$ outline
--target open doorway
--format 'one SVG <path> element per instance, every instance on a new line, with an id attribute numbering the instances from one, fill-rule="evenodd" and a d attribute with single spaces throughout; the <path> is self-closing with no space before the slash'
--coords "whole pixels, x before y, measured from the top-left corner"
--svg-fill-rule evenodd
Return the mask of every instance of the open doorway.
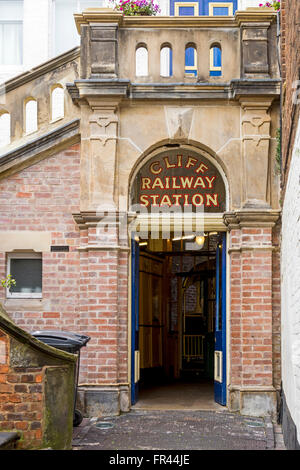
<path id="1" fill-rule="evenodd" d="M 136 244 L 134 285 L 133 292 L 136 309 L 133 359 L 135 384 L 132 400 L 138 408 L 218 409 L 217 401 L 224 405 L 218 398 L 218 384 L 224 385 L 225 371 L 222 343 L 216 352 L 217 333 L 225 327 L 225 316 L 221 314 L 225 304 L 224 274 L 225 270 L 225 234 L 217 232 L 205 232 L 203 237 L 184 236 L 176 238 L 139 240 Z M 226 339 L 223 333 L 223 346 L 226 350 Z"/>

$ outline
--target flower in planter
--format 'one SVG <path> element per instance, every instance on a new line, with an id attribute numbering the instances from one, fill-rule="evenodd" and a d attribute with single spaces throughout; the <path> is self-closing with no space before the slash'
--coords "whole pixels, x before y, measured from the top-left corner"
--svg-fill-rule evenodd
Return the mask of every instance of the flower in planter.
<path id="1" fill-rule="evenodd" d="M 159 5 L 155 4 L 153 0 L 109 0 L 113 5 L 115 10 L 120 11 L 126 16 L 133 16 L 137 15 L 148 16 L 154 16 L 160 12 Z"/>
<path id="2" fill-rule="evenodd" d="M 260 2 L 259 7 L 267 7 L 272 8 L 272 7 L 277 11 L 281 10 L 280 9 L 280 0 L 273 0 L 272 2 L 268 1 L 265 4 L 261 3 Z"/>

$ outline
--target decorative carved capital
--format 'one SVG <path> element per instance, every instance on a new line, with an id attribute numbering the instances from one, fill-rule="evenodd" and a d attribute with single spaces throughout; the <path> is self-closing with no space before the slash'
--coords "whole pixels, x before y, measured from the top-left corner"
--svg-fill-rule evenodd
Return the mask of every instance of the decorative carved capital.
<path id="1" fill-rule="evenodd" d="M 248 210 L 244 210 L 224 213 L 223 218 L 225 224 L 228 228 L 230 232 L 233 229 L 239 229 L 243 227 L 273 227 L 280 218 L 280 211 L 276 210 L 260 210 L 250 209 Z"/>

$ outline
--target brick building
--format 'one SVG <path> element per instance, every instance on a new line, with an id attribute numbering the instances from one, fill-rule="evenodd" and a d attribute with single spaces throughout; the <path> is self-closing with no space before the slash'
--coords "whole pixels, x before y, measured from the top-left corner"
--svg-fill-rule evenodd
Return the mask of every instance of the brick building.
<path id="1" fill-rule="evenodd" d="M 29 331 L 54 328 L 79 331 L 92 337 L 89 346 L 82 352 L 79 396 L 82 409 L 87 416 L 127 411 L 139 399 L 138 392 L 147 383 L 179 380 L 198 381 L 200 395 L 205 388 L 218 404 L 248 415 L 275 415 L 281 380 L 280 355 L 279 176 L 276 172 L 276 134 L 279 127 L 280 83 L 277 49 L 277 13 L 271 9 L 251 9 L 236 12 L 236 2 L 232 2 L 233 15 L 145 17 L 126 17 L 109 9 L 85 11 L 74 15 L 82 45 L 4 83 L 6 95 L 0 107 L 1 116 L 8 115 L 10 141 L 0 159 L 1 278 L 10 273 L 17 281 L 17 287 L 1 293 L 3 305 L 18 325 Z"/>
<path id="2" fill-rule="evenodd" d="M 299 29 L 300 13 L 300 7 L 298 1 L 282 1 L 281 48 L 282 80 L 282 230 L 281 253 L 282 304 L 281 308 L 282 322 L 282 406 L 281 415 L 285 443 L 288 449 L 299 449 L 300 418 L 299 355 L 300 351 L 299 332 L 299 294 L 300 290 L 299 279 L 300 253 L 299 249 L 300 245 L 299 205 L 300 195 L 299 189 L 300 167 L 300 130 L 299 123 L 300 51 Z"/>

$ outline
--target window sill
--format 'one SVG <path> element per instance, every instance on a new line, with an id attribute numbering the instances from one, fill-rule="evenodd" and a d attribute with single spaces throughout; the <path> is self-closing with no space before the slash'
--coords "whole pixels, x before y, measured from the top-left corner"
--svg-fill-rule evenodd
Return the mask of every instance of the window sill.
<path id="1" fill-rule="evenodd" d="M 26 132 L 24 133 L 24 137 L 31 136 L 33 134 L 37 133 L 38 131 L 38 129 L 28 132 Z"/>
<path id="2" fill-rule="evenodd" d="M 50 124 L 56 123 L 64 119 L 65 116 L 60 116 L 62 117 L 59 117 L 50 121 Z"/>
<path id="3" fill-rule="evenodd" d="M 7 296 L 6 300 L 11 300 L 20 299 L 24 300 L 25 299 L 42 299 L 42 294 L 37 294 L 31 293 L 25 294 L 27 293 L 23 293 L 12 295 Z"/>
<path id="4" fill-rule="evenodd" d="M 3 303 L 4 308 L 9 312 L 11 312 L 15 313 L 16 310 L 21 311 L 41 311 L 42 308 L 43 310 L 45 306 L 45 302 L 46 301 L 41 298 L 37 299 L 38 298 L 26 298 L 28 299 L 21 298 L 23 299 L 17 298 L 6 298 L 6 299 Z"/>

